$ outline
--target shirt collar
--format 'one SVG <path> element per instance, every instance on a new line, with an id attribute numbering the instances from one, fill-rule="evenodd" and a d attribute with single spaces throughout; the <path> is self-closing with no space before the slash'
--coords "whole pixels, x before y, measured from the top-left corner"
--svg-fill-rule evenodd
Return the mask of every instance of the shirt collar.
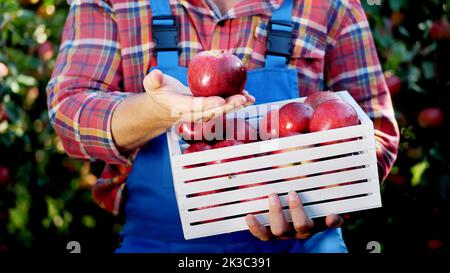
<path id="1" fill-rule="evenodd" d="M 240 2 L 234 7 L 224 14 L 222 18 L 218 18 L 218 14 L 214 12 L 208 4 L 206 0 L 177 0 L 180 4 L 190 12 L 194 12 L 213 17 L 219 20 L 230 19 L 247 16 L 256 15 L 265 15 L 269 17 L 271 16 L 273 10 L 277 9 L 281 4 L 285 0 L 244 0 Z"/>

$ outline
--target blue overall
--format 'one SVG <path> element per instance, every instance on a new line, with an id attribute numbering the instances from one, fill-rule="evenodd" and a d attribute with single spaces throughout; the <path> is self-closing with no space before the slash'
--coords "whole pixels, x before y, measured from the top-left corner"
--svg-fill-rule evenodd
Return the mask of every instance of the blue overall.
<path id="1" fill-rule="evenodd" d="M 261 241 L 253 236 L 249 231 L 243 231 L 189 240 L 184 239 L 175 196 L 166 138 L 165 134 L 148 142 L 140 151 L 135 160 L 133 169 L 126 183 L 127 191 L 127 198 L 125 206 L 126 220 L 121 234 L 122 240 L 121 246 L 117 249 L 117 253 L 140 252 L 165 252 L 240 253 L 340 253 L 347 252 L 340 229 L 330 229 L 317 234 L 306 240 L 273 240 L 266 242 Z M 277 54 L 287 50 L 280 40 L 292 33 L 291 17 L 292 11 L 292 0 L 285 0 L 281 7 L 272 13 L 271 28 L 276 31 L 269 31 L 267 55 L 264 68 L 249 71 L 245 89 L 256 98 L 257 103 L 263 103 L 299 97 L 298 81 L 296 68 L 287 68 L 287 60 L 289 56 Z M 157 51 L 157 68 L 161 71 L 176 78 L 186 85 L 187 81 L 187 68 L 178 66 L 178 51 L 176 47 L 171 48 L 169 39 L 175 37 L 169 33 L 165 36 L 156 36 L 153 29 L 157 45 L 165 44 L 166 48 L 162 51 Z M 173 31 L 174 19 L 171 15 L 169 1 L 159 0 L 150 0 L 153 17 L 153 27 L 158 31 Z M 290 48 L 290 39 L 287 44 Z"/>

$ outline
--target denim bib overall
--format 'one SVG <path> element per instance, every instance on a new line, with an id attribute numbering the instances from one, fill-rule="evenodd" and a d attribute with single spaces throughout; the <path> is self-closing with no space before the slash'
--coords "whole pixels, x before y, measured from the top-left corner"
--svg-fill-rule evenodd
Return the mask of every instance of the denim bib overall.
<path id="1" fill-rule="evenodd" d="M 135 160 L 133 169 L 126 183 L 127 191 L 127 198 L 125 206 L 126 222 L 121 233 L 122 245 L 115 251 L 119 253 L 136 252 L 159 252 L 248 253 L 312 253 L 325 252 L 338 253 L 347 252 L 340 229 L 331 229 L 317 234 L 306 240 L 274 240 L 263 242 L 251 235 L 249 231 L 243 231 L 189 240 L 184 239 L 174 191 L 166 135 L 164 134 L 152 140 L 142 147 Z M 265 67 L 249 71 L 245 89 L 256 98 L 258 104 L 294 98 L 299 96 L 297 69 L 287 67 L 292 30 L 291 19 L 293 0 L 285 0 L 280 8 L 274 11 L 270 23 L 271 29 L 268 33 L 268 46 Z M 175 20 L 171 13 L 169 1 L 163 0 L 150 0 L 153 17 L 153 32 L 157 47 L 157 66 L 150 69 L 159 69 L 164 73 L 176 78 L 186 85 L 187 81 L 187 68 L 178 66 L 178 51 Z"/>

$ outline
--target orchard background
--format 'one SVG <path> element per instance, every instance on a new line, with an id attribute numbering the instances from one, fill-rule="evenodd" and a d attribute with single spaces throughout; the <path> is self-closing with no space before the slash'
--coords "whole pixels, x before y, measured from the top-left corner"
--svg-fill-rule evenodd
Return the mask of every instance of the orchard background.
<path id="1" fill-rule="evenodd" d="M 67 157 L 48 120 L 45 89 L 54 65 L 63 26 L 68 10 L 68 4 L 62 0 L 0 0 L 0 252 L 35 251 L 64 252 L 68 241 L 80 241 L 84 253 L 111 253 L 117 245 L 121 221 L 100 209 L 92 201 L 90 189 L 101 169 L 103 164 L 78 161 Z M 401 134 L 398 160 L 388 178 L 382 186 L 384 208 L 345 215 L 344 235 L 350 251 L 354 253 L 367 253 L 367 242 L 378 241 L 384 253 L 449 254 L 450 212 L 449 112 L 450 74 L 450 26 L 448 20 L 450 13 L 450 0 L 409 1 L 405 0 L 381 0 L 381 5 L 370 6 L 363 0 L 393 99 Z"/>

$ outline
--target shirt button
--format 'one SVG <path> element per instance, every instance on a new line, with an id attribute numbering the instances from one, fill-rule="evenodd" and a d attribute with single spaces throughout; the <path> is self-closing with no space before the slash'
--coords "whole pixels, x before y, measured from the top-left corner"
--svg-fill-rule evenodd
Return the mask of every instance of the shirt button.
<path id="1" fill-rule="evenodd" d="M 223 27 L 225 24 L 226 23 L 225 20 L 221 20 L 223 21 L 219 21 L 217 24 L 218 26 Z"/>

